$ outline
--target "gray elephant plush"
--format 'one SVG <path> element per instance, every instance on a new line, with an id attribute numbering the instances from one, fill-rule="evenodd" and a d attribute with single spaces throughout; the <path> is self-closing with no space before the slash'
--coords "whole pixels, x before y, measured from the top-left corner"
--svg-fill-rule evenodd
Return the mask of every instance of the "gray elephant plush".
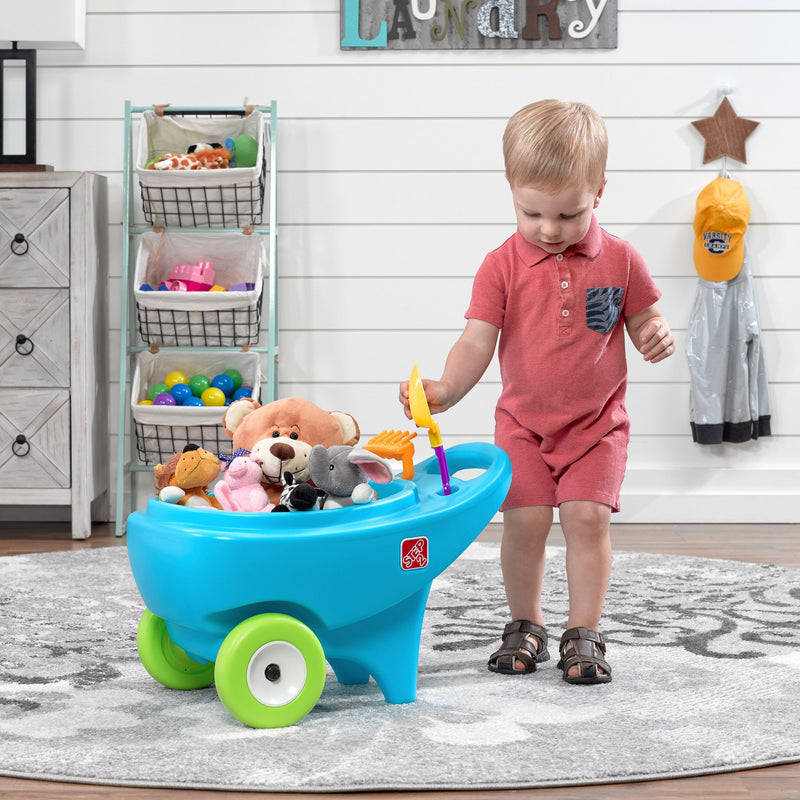
<path id="1" fill-rule="evenodd" d="M 373 453 L 360 448 L 344 445 L 337 445 L 327 448 L 322 445 L 317 445 L 312 448 L 309 458 L 309 475 L 316 487 L 326 493 L 321 508 L 328 509 L 367 503 L 375 499 L 375 492 L 367 481 L 371 480 L 377 483 L 390 483 L 393 477 L 389 462 Z"/>

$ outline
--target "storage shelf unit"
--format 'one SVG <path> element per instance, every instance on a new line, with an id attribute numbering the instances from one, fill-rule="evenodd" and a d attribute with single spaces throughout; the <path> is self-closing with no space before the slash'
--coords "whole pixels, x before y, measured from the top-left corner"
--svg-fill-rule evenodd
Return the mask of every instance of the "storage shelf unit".
<path id="1" fill-rule="evenodd" d="M 136 496 L 136 473 L 153 471 L 153 465 L 140 462 L 136 454 L 142 452 L 136 441 L 136 429 L 130 409 L 131 375 L 136 354 L 155 349 L 141 340 L 134 296 L 134 248 L 140 237 L 150 231 L 204 236 L 236 231 L 260 234 L 266 239 L 268 254 L 265 307 L 260 306 L 262 319 L 266 314 L 266 324 L 261 324 L 266 340 L 255 345 L 233 346 L 226 349 L 232 353 L 245 351 L 262 354 L 263 377 L 267 386 L 262 383 L 261 402 L 271 402 L 277 398 L 278 331 L 277 124 L 276 103 L 252 107 L 176 107 L 134 106 L 128 100 L 125 105 L 125 128 L 123 182 L 123 220 L 121 328 L 116 513 L 116 532 L 118 537 L 124 533 L 126 520 L 126 489 L 133 503 Z M 179 190 L 166 199 L 156 198 L 155 205 L 164 211 L 162 218 L 179 224 L 159 224 L 158 213 L 154 208 L 152 189 L 144 187 L 137 193 L 134 147 L 134 128 L 144 124 L 144 115 L 156 113 L 172 117 L 221 119 L 246 116 L 252 111 L 262 112 L 264 119 L 263 161 L 265 168 L 261 174 L 264 207 L 262 212 L 242 225 L 243 217 L 222 212 L 214 194 L 207 200 L 200 191 L 200 199 Z M 218 352 L 221 348 L 204 346 L 174 347 L 158 345 L 159 353 L 172 349 L 184 353 Z M 192 181 L 215 170 L 197 170 L 190 173 Z M 234 208 L 240 201 L 238 194 L 233 199 Z M 207 214 L 201 213 L 205 202 Z"/>

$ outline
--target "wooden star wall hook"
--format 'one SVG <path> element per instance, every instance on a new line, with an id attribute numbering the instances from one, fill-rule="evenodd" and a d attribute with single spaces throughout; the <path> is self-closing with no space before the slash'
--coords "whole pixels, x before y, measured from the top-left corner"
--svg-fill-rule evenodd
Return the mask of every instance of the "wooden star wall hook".
<path id="1" fill-rule="evenodd" d="M 742 163 L 746 163 L 745 141 L 752 133 L 759 124 L 759 122 L 737 116 L 728 98 L 724 97 L 713 116 L 692 122 L 692 124 L 705 139 L 705 147 L 703 159 L 703 164 L 724 156 L 729 156 Z"/>

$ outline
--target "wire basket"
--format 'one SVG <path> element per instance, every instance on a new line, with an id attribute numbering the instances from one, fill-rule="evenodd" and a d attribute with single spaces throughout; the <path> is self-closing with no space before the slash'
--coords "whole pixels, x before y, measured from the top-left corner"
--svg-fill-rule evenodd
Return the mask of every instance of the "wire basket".
<path id="1" fill-rule="evenodd" d="M 250 344 L 257 344 L 260 334 L 261 296 L 255 306 L 223 311 L 218 310 L 201 312 L 176 309 L 150 309 L 137 305 L 137 318 L 139 331 L 144 342 L 150 344 L 176 345 L 182 347 L 207 347 L 242 346 Z"/>
<path id="2" fill-rule="evenodd" d="M 142 423 L 135 423 L 136 443 L 137 454 L 139 461 L 145 464 L 165 463 L 171 455 L 182 450 L 189 443 L 194 444 L 216 455 L 223 453 L 231 456 L 232 442 L 221 425 L 184 426 L 178 425 L 149 425 Z"/>
<path id="3" fill-rule="evenodd" d="M 259 344 L 264 278 L 268 265 L 267 249 L 260 234 L 243 235 L 239 232 L 214 232 L 196 234 L 179 232 L 148 233 L 139 238 L 134 282 L 138 329 L 143 342 L 149 345 L 188 347 L 236 347 Z M 158 286 L 167 281 L 177 265 L 198 262 L 211 265 L 214 283 L 227 291 L 158 291 Z"/>
<path id="4" fill-rule="evenodd" d="M 196 351 L 181 351 L 176 349 L 157 353 L 141 352 L 137 356 L 131 391 L 131 405 L 136 437 L 136 449 L 139 460 L 146 464 L 163 463 L 187 444 L 196 444 L 217 454 L 232 452 L 231 440 L 226 434 L 222 422 L 227 407 L 198 407 L 139 405 L 152 385 L 163 381 L 166 375 L 177 369 L 188 376 L 202 374 L 211 377 L 228 369 L 236 369 L 241 373 L 244 385 L 252 386 L 252 397 L 258 401 L 260 394 L 261 371 L 259 354 L 254 352 Z"/>
<path id="5" fill-rule="evenodd" d="M 150 110 L 143 112 L 140 126 L 136 170 L 140 185 L 144 217 L 149 224 L 171 227 L 243 227 L 262 224 L 268 158 L 266 143 L 269 136 L 262 112 L 255 110 L 246 115 L 207 115 L 196 117 L 166 112 L 162 115 Z M 256 139 L 257 159 L 254 166 L 221 169 L 165 170 L 148 169 L 148 164 L 166 153 L 185 153 L 191 145 L 199 143 L 224 143 L 226 139 L 234 139 L 243 135 Z"/>

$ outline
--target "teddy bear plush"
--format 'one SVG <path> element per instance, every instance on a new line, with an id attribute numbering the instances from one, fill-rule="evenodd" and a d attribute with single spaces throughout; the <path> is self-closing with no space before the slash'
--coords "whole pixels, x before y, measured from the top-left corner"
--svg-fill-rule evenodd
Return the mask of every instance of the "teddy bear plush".
<path id="1" fill-rule="evenodd" d="M 234 450 L 243 449 L 261 461 L 262 483 L 272 503 L 278 504 L 283 487 L 282 479 L 285 472 L 290 472 L 295 482 L 309 481 L 308 463 L 312 448 L 316 446 L 355 445 L 360 437 L 359 425 L 349 413 L 335 411 L 325 411 L 307 399 L 292 397 L 277 400 L 262 406 L 250 397 L 233 402 L 224 413 L 223 424 L 227 434 L 232 439 Z"/>
<path id="2" fill-rule="evenodd" d="M 156 465 L 154 472 L 156 490 L 160 498 L 167 502 L 198 508 L 215 508 L 221 510 L 222 506 L 216 498 L 208 494 L 207 487 L 220 474 L 220 460 L 212 453 L 193 444 L 187 444 L 181 452 L 173 454 L 166 463 Z"/>
<path id="3" fill-rule="evenodd" d="M 260 460 L 256 457 L 242 456 L 235 456 L 224 469 L 224 477 L 214 486 L 214 494 L 224 510 L 233 511 L 256 512 L 271 512 L 275 506 L 270 502 L 266 491 L 261 484 L 262 473 Z"/>

